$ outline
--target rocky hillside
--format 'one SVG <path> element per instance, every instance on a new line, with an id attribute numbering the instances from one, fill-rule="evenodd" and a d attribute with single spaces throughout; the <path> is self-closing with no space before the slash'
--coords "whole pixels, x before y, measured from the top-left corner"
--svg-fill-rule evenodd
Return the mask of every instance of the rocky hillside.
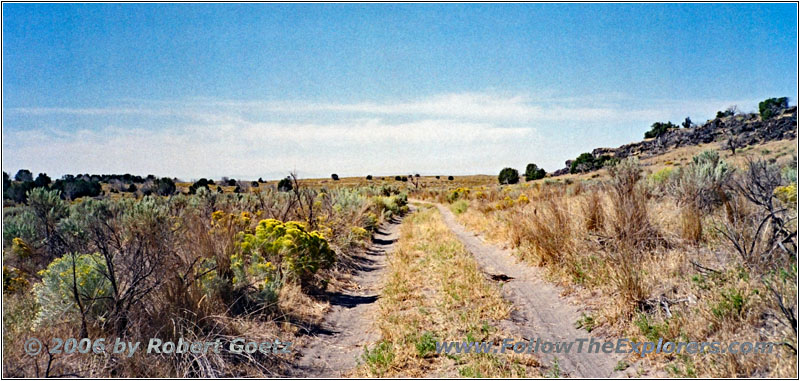
<path id="1" fill-rule="evenodd" d="M 777 140 L 794 139 L 797 135 L 797 105 L 783 110 L 767 120 L 762 120 L 758 113 L 742 114 L 718 118 L 709 121 L 702 125 L 689 128 L 678 128 L 672 129 L 657 137 L 639 142 L 624 145 L 617 148 L 596 148 L 590 153 L 599 162 L 603 162 L 603 157 L 620 159 L 630 156 L 636 156 L 643 158 L 662 154 L 667 151 L 679 147 L 719 142 L 721 148 L 727 149 L 736 148 Z M 566 167 L 553 172 L 551 176 L 557 176 L 569 173 L 574 160 L 566 160 Z"/>

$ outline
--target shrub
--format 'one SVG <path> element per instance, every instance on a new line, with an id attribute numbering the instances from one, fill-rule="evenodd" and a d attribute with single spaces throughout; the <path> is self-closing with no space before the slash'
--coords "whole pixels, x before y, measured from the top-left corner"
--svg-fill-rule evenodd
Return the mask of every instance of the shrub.
<path id="1" fill-rule="evenodd" d="M 778 114 L 781 110 L 788 107 L 788 97 L 781 97 L 779 98 L 770 98 L 763 101 L 759 103 L 759 112 L 762 119 L 765 120 L 773 116 Z"/>
<path id="2" fill-rule="evenodd" d="M 512 168 L 507 167 L 501 170 L 498 176 L 498 181 L 502 184 L 515 184 L 519 182 L 519 174 L 517 170 Z"/>
<path id="3" fill-rule="evenodd" d="M 4 192 L 4 198 L 12 200 L 18 203 L 24 203 L 27 199 L 27 192 L 32 189 L 34 186 L 33 182 L 17 182 L 15 183 L 11 183 L 9 187 Z"/>
<path id="4" fill-rule="evenodd" d="M 371 175 L 367 175 L 366 178 L 366 180 L 371 181 L 373 178 L 373 176 Z"/>
<path id="5" fill-rule="evenodd" d="M 13 268 L 3 266 L 2 270 L 3 272 L 3 293 L 8 294 L 12 294 L 27 289 L 29 283 L 20 270 Z"/>
<path id="6" fill-rule="evenodd" d="M 651 125 L 651 130 L 646 132 L 644 136 L 645 139 L 654 138 L 658 137 L 669 131 L 671 129 L 675 129 L 679 127 L 671 122 L 664 123 L 660 122 L 656 122 Z"/>
<path id="7" fill-rule="evenodd" d="M 26 169 L 20 169 L 16 174 L 14 178 L 16 180 L 14 181 L 23 182 L 31 182 L 34 180 L 31 171 L 30 171 Z"/>
<path id="8" fill-rule="evenodd" d="M 287 178 L 282 179 L 278 182 L 277 189 L 282 192 L 288 192 L 292 190 L 293 188 L 292 181 L 289 177 L 285 177 Z"/>
<path id="9" fill-rule="evenodd" d="M 526 181 L 531 181 L 540 179 L 545 177 L 546 172 L 543 168 L 539 168 L 536 164 L 531 163 L 526 166 L 525 177 Z"/>
<path id="10" fill-rule="evenodd" d="M 257 181 L 252 181 L 251 184 L 252 187 L 259 187 L 259 182 Z"/>
<path id="11" fill-rule="evenodd" d="M 459 200 L 452 204 L 451 208 L 453 212 L 457 215 L 466 212 L 469 206 L 469 203 L 465 200 Z"/>
<path id="12" fill-rule="evenodd" d="M 40 173 L 34 181 L 34 186 L 37 187 L 47 187 L 52 182 L 51 178 L 44 173 Z"/>
<path id="13" fill-rule="evenodd" d="M 449 192 L 447 196 L 447 201 L 451 203 L 452 203 L 467 196 L 470 192 L 470 188 L 459 187 Z"/>
<path id="14" fill-rule="evenodd" d="M 717 152 L 708 150 L 694 156 L 690 165 L 678 169 L 670 182 L 669 191 L 678 201 L 682 206 L 689 205 L 699 209 L 703 212 L 707 212 L 727 198 L 722 189 L 730 180 L 734 170 L 723 160 L 719 156 Z"/>
<path id="15" fill-rule="evenodd" d="M 189 193 L 191 194 L 195 194 L 199 188 L 204 188 L 208 189 L 210 184 L 208 180 L 204 178 L 201 178 L 192 184 L 189 188 Z"/>
<path id="16" fill-rule="evenodd" d="M 79 312 L 72 287 L 76 286 L 85 312 L 87 317 L 95 319 L 101 318 L 112 308 L 109 297 L 114 293 L 110 283 L 104 275 L 107 271 L 104 258 L 98 254 L 88 254 L 78 255 L 70 254 L 52 261 L 45 270 L 39 272 L 42 282 L 34 286 L 34 294 L 40 307 L 34 323 L 35 326 L 52 322 L 58 322 L 70 316 L 74 318 Z"/>
<path id="17" fill-rule="evenodd" d="M 241 244 L 241 253 L 231 258 L 232 267 L 237 276 L 235 283 L 242 284 L 254 284 L 272 281 L 267 278 L 252 279 L 254 270 L 269 276 L 268 264 L 274 264 L 280 271 L 280 275 L 305 283 L 309 282 L 311 278 L 319 269 L 328 268 L 333 264 L 335 257 L 334 251 L 330 248 L 326 239 L 317 231 L 308 232 L 303 224 L 298 222 L 289 222 L 285 223 L 272 219 L 267 219 L 259 222 L 253 234 L 247 233 L 243 234 Z"/>
<path id="18" fill-rule="evenodd" d="M 454 179 L 454 176 L 448 176 L 448 180 L 451 181 L 455 180 Z"/>
<path id="19" fill-rule="evenodd" d="M 156 193 L 163 196 L 166 196 L 174 194 L 176 190 L 176 186 L 173 180 L 167 177 L 162 178 L 155 181 Z"/>
<path id="20" fill-rule="evenodd" d="M 237 184 L 236 180 L 234 179 L 228 179 L 227 181 L 227 185 L 230 186 L 236 186 Z"/>
<path id="21" fill-rule="evenodd" d="M 734 116 L 738 111 L 737 107 L 734 105 L 729 107 L 724 111 L 718 111 L 716 115 L 716 118 L 723 118 L 727 117 Z"/>
<path id="22" fill-rule="evenodd" d="M 331 177 L 334 181 L 338 181 L 339 180 L 339 176 L 338 175 L 334 173 L 334 174 L 331 175 Z"/>
<path id="23" fill-rule="evenodd" d="M 102 191 L 102 187 L 100 183 L 96 181 L 88 181 L 81 179 L 77 180 L 58 180 L 53 184 L 52 189 L 60 190 L 62 197 L 72 200 L 82 197 L 94 197 L 99 195 Z"/>
<path id="24" fill-rule="evenodd" d="M 612 165 L 617 164 L 618 160 L 608 155 L 604 155 L 597 157 L 590 153 L 583 153 L 570 163 L 570 173 L 579 173 L 593 171 L 602 168 L 607 165 Z"/>

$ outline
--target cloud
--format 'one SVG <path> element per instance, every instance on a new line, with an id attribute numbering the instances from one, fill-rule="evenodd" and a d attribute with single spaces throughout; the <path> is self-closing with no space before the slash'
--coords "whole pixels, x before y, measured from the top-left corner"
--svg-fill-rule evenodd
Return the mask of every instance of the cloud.
<path id="1" fill-rule="evenodd" d="M 182 101 L 125 101 L 122 106 L 81 108 L 61 107 L 30 107 L 9 109 L 11 116 L 4 116 L 3 143 L 3 168 L 12 172 L 21 167 L 57 175 L 68 173 L 148 173 L 189 178 L 213 176 L 261 177 L 280 176 L 295 168 L 308 176 L 326 176 L 334 171 L 342 175 L 385 174 L 410 172 L 464 174 L 491 173 L 510 165 L 521 167 L 531 161 L 552 170 L 559 168 L 566 159 L 599 146 L 613 146 L 637 140 L 653 121 L 679 121 L 689 114 L 697 123 L 732 104 L 748 105 L 756 102 L 638 100 L 619 94 L 565 96 L 489 93 L 448 94 L 391 102 L 326 103 L 291 101 L 248 101 L 201 99 Z"/>

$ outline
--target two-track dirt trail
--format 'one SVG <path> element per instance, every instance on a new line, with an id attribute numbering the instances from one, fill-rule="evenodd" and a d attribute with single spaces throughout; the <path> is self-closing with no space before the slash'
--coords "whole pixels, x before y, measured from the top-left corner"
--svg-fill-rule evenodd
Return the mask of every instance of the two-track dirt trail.
<path id="1" fill-rule="evenodd" d="M 289 377 L 341 377 L 343 373 L 355 367 L 357 358 L 363 351 L 364 346 L 380 339 L 380 335 L 373 327 L 374 315 L 377 309 L 376 302 L 380 292 L 381 281 L 386 263 L 386 256 L 394 247 L 399 235 L 400 219 L 395 219 L 382 225 L 374 235 L 370 247 L 362 254 L 355 258 L 358 268 L 351 281 L 358 287 L 330 295 L 331 309 L 326 316 L 321 327 L 312 333 L 313 337 L 301 347 L 294 349 L 299 352 L 299 357 L 292 366 Z"/>
<path id="2" fill-rule="evenodd" d="M 496 278 L 508 279 L 503 288 L 503 296 L 513 304 L 514 308 L 511 315 L 513 326 L 507 329 L 529 340 L 538 339 L 544 341 L 572 341 L 576 339 L 590 339 L 590 334 L 575 327 L 575 322 L 581 317 L 578 306 L 571 303 L 568 298 L 562 297 L 559 288 L 543 279 L 540 269 L 517 262 L 510 250 L 503 249 L 483 241 L 477 234 L 467 231 L 456 219 L 452 212 L 446 207 L 440 204 L 436 204 L 446 224 L 473 255 L 483 270 Z M 569 353 L 547 354 L 538 352 L 543 363 L 552 363 L 557 359 L 559 367 L 570 377 L 596 378 L 603 377 L 625 377 L 622 373 L 613 370 L 622 356 L 617 354 L 595 353 L 586 353 L 588 342 L 584 344 L 583 353 L 577 353 L 577 342 Z M 597 337 L 596 340 L 607 341 Z"/>

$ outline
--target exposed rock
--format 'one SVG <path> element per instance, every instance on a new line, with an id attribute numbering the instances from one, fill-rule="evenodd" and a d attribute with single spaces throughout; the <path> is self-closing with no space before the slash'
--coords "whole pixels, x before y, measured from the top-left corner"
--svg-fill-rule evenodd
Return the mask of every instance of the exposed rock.
<path id="1" fill-rule="evenodd" d="M 662 154 L 669 150 L 681 147 L 704 144 L 715 142 L 720 142 L 723 149 L 728 149 L 727 141 L 732 138 L 736 146 L 740 147 L 772 141 L 797 138 L 797 105 L 786 109 L 769 119 L 762 121 L 758 114 L 742 114 L 713 119 L 700 126 L 689 128 L 678 128 L 672 129 L 658 137 L 624 145 L 617 148 L 596 148 L 590 153 L 597 158 L 606 155 L 620 159 L 632 156 L 644 158 Z M 573 159 L 565 162 L 566 167 L 553 172 L 550 176 L 558 176 L 569 173 Z"/>

